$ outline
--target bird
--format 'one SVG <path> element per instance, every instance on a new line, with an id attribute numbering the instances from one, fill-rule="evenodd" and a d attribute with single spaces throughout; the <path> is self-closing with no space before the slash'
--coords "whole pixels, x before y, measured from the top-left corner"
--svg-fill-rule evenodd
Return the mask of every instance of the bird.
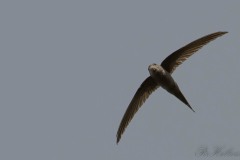
<path id="1" fill-rule="evenodd" d="M 148 66 L 148 70 L 151 75 L 145 79 L 137 90 L 128 106 L 122 119 L 119 126 L 116 137 L 117 137 L 117 145 L 120 140 L 123 133 L 135 114 L 143 104 L 150 95 L 157 89 L 161 87 L 177 98 L 190 108 L 194 112 L 195 112 L 182 93 L 179 88 L 178 85 L 171 75 L 177 67 L 181 64 L 188 58 L 195 53 L 205 45 L 228 32 L 224 31 L 220 31 L 218 32 L 212 33 L 202 37 L 188 44 L 177 50 L 164 59 L 160 65 L 154 63 Z"/>

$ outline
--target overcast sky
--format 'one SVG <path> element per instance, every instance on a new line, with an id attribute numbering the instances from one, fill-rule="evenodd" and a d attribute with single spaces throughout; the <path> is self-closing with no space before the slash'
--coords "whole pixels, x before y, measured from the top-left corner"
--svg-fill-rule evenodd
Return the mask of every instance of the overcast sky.
<path id="1" fill-rule="evenodd" d="M 128 159 L 135 160 L 146 159 L 183 160 L 205 158 L 197 155 L 200 147 L 204 146 L 210 150 L 217 146 L 224 146 L 225 150 L 230 149 L 240 153 L 240 96 L 239 84 L 240 40 L 240 0 L 198 1 L 185 0 L 179 1 L 157 1 L 129 0 L 114 1 L 108 0 L 80 0 L 76 1 L 50 0 L 33 1 L 29 0 L 16 0 L 8 1 L 2 0 L 0 4 L 0 96 L 0 160 L 108 160 L 112 159 L 119 160 Z M 228 31 L 229 33 L 208 44 L 177 68 L 173 76 L 190 104 L 196 112 L 192 112 L 187 106 L 164 90 L 160 89 L 153 93 L 135 116 L 123 135 L 120 143 L 116 146 L 116 133 L 122 117 L 135 92 L 142 82 L 149 74 L 147 69 L 149 64 L 158 63 L 174 51 L 196 39 L 217 31 Z M 219 160 L 226 158 L 219 156 Z M 228 159 L 240 158 L 239 156 Z"/>

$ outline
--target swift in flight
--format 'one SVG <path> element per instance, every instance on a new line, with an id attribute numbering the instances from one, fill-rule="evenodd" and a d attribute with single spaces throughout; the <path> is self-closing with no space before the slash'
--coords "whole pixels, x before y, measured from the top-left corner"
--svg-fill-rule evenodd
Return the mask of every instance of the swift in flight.
<path id="1" fill-rule="evenodd" d="M 177 84 L 174 80 L 171 75 L 176 68 L 177 67 L 181 64 L 188 58 L 200 49 L 205 45 L 228 32 L 217 32 L 210 34 L 196 40 L 190 43 L 174 52 L 165 59 L 161 64 L 162 65 L 157 64 L 153 64 L 149 65 L 148 69 L 150 74 L 150 76 L 145 79 L 138 89 L 128 107 L 121 121 L 119 128 L 117 132 L 117 143 L 120 141 L 121 137 L 129 123 L 132 119 L 134 115 L 143 104 L 153 91 L 160 87 L 164 88 L 167 91 L 176 97 L 185 104 L 194 112 L 194 111 L 180 90 Z"/>

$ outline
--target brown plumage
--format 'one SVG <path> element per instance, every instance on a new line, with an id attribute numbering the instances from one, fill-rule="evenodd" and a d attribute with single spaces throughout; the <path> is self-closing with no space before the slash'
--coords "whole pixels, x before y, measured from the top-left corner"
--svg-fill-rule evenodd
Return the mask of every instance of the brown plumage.
<path id="1" fill-rule="evenodd" d="M 149 69 L 150 75 L 141 85 L 138 89 L 128 107 L 123 117 L 118 130 L 117 135 L 117 144 L 120 140 L 121 136 L 132 119 L 134 115 L 150 95 L 151 93 L 161 86 L 169 92 L 175 96 L 184 103 L 191 109 L 194 111 L 185 98 L 181 92 L 177 84 L 173 79 L 170 74 L 181 64 L 189 57 L 199 50 L 201 48 L 208 43 L 221 36 L 227 33 L 228 32 L 216 32 L 211 34 L 210 34 L 196 40 L 181 48 L 174 52 L 165 59 L 161 64 L 161 65 L 154 64 L 150 65 L 148 69 Z"/>
<path id="2" fill-rule="evenodd" d="M 188 58 L 200 49 L 205 45 L 210 42 L 219 37 L 229 32 L 216 32 L 211 34 L 210 34 L 196 40 L 179 49 L 171 54 L 166 58 L 165 59 L 161 64 L 161 65 L 164 69 L 170 73 L 172 73 L 176 68 L 177 67 L 181 64 Z"/>

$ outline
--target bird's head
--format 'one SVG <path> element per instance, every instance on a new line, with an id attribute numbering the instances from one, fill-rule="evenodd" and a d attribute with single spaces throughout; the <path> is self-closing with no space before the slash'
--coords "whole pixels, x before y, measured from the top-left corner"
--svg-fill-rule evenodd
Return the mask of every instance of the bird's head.
<path id="1" fill-rule="evenodd" d="M 160 65 L 154 63 L 154 64 L 149 65 L 148 69 L 151 76 L 153 77 L 158 74 L 162 75 L 166 72 L 165 71 Z"/>

